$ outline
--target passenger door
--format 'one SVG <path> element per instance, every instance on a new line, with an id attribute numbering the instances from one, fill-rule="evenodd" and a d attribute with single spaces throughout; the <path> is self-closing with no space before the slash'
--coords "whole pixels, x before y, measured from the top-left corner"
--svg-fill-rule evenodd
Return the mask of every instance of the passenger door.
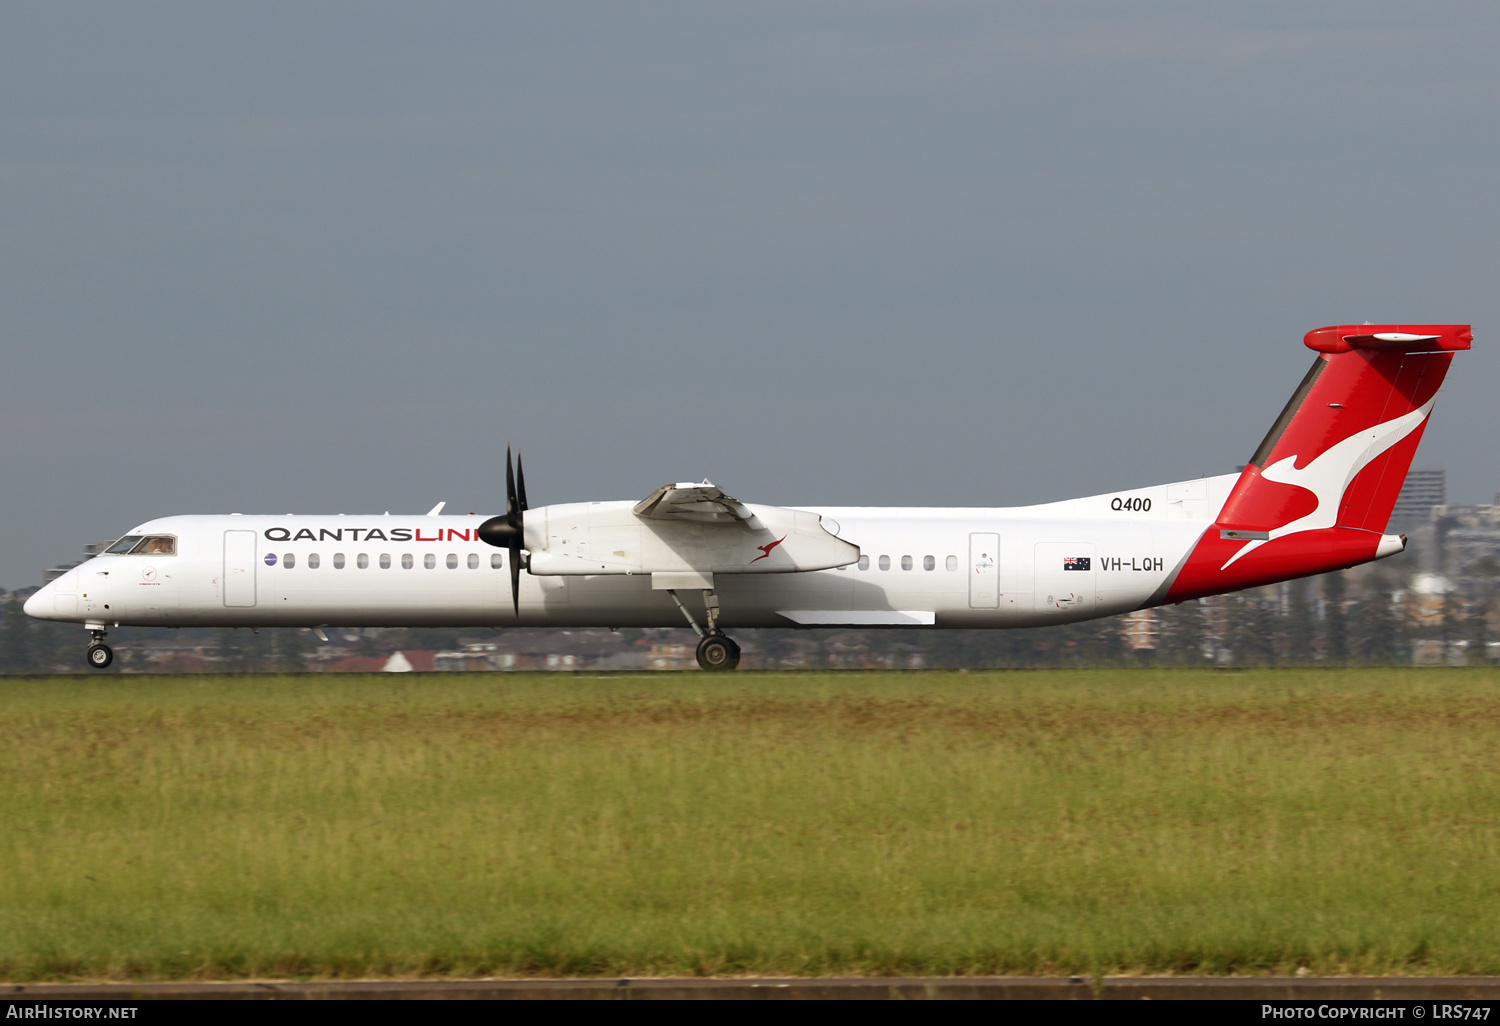
<path id="1" fill-rule="evenodd" d="M 1000 536 L 994 533 L 971 533 L 970 538 L 969 581 L 969 604 L 971 608 L 991 609 L 999 607 L 999 580 L 1000 574 L 999 553 Z"/>
<path id="2" fill-rule="evenodd" d="M 252 607 L 256 605 L 256 532 L 244 530 L 226 530 L 224 536 L 223 601 L 225 607 Z"/>

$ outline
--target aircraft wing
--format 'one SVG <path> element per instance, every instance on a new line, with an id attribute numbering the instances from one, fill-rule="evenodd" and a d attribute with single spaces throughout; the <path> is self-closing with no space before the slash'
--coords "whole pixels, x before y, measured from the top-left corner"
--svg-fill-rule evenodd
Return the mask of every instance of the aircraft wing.
<path id="1" fill-rule="evenodd" d="M 706 480 L 663 485 L 636 505 L 625 501 L 552 505 L 527 512 L 525 537 L 531 575 L 653 574 L 653 586 L 686 573 L 702 580 L 715 573 L 742 574 L 805 572 L 849 565 L 860 558 L 859 546 L 838 538 L 817 513 L 791 508 L 745 504 Z M 684 587 L 688 585 L 662 583 L 661 587 Z"/>
<path id="2" fill-rule="evenodd" d="M 702 483 L 687 482 L 664 485 L 633 507 L 632 512 L 637 516 L 657 520 L 682 520 L 713 523 L 722 523 L 739 520 L 757 529 L 761 526 L 754 513 L 742 503 L 705 479 Z"/>

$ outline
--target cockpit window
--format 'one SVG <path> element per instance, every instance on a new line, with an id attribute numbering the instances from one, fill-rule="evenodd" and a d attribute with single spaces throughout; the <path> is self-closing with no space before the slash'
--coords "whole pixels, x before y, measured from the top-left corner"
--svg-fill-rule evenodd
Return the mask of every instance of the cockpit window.
<path id="1" fill-rule="evenodd" d="M 175 537 L 168 535 L 160 536 L 125 536 L 107 549 L 107 553 L 114 554 L 175 555 Z"/>

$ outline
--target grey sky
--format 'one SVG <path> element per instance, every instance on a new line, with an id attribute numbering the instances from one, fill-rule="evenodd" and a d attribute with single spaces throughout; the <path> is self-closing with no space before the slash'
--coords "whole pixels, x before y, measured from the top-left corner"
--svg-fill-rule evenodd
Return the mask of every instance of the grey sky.
<path id="1" fill-rule="evenodd" d="M 1455 501 L 1487 501 L 1500 484 L 1491 395 L 1500 384 L 1496 309 L 1500 6 L 1490 3 L 1042 3 L 10 4 L 0 7 L 0 414 L 1 585 L 36 584 L 41 568 L 151 516 L 182 512 L 422 512 L 442 498 L 458 513 L 502 505 L 504 443 L 525 449 L 532 502 L 642 497 L 664 481 L 707 476 L 744 500 L 776 503 L 988 505 L 1039 501 L 1227 471 L 1249 455 L 1312 359 L 1299 342 L 1306 329 L 1346 321 L 1473 322 L 1477 349 L 1459 357 L 1417 460 L 1446 465 Z"/>

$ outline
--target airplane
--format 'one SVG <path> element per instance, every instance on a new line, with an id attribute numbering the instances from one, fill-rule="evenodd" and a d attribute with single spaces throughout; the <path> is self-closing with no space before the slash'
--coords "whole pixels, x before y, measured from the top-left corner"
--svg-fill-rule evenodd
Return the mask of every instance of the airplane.
<path id="1" fill-rule="evenodd" d="M 708 481 L 666 484 L 644 499 L 528 506 L 522 465 L 506 454 L 507 511 L 495 516 L 444 516 L 442 502 L 425 516 L 183 515 L 150 520 L 30 596 L 23 608 L 35 618 L 83 624 L 91 637 L 85 659 L 96 670 L 112 664 L 106 631 L 119 626 L 301 627 L 323 635 L 325 626 L 509 627 L 513 626 L 690 627 L 698 634 L 697 661 L 704 670 L 731 670 L 741 652 L 725 629 L 771 627 L 1011 628 L 1078 622 L 1347 568 L 1401 552 L 1407 539 L 1384 531 L 1454 353 L 1471 347 L 1470 325 L 1359 325 L 1319 327 L 1303 338 L 1316 360 L 1243 471 L 1024 507 L 978 508 L 782 507 L 741 502 Z"/>

